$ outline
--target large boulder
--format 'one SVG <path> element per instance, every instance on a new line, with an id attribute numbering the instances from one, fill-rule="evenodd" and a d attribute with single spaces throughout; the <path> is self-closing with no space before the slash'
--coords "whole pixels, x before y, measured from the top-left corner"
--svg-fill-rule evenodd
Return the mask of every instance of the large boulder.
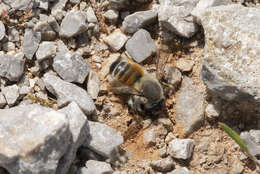
<path id="1" fill-rule="evenodd" d="M 209 8 L 204 11 L 200 14 L 200 19 L 205 32 L 206 43 L 204 50 L 204 56 L 202 72 L 204 82 L 209 90 L 228 100 L 247 101 L 260 106 L 260 59 L 258 58 L 260 51 L 260 9 L 252 8 L 247 8 L 240 5 L 229 5 L 227 6 L 220 6 Z"/>

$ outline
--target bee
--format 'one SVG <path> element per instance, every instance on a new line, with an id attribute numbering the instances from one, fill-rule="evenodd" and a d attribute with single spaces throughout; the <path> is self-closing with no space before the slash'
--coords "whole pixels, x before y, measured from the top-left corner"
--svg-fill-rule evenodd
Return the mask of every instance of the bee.
<path id="1" fill-rule="evenodd" d="M 138 64 L 134 62 L 128 57 L 121 57 L 113 62 L 110 67 L 109 73 L 112 78 L 110 82 L 112 89 L 115 93 L 122 94 L 132 94 L 128 102 L 129 105 L 133 110 L 144 113 L 154 113 L 161 110 L 164 104 L 164 98 L 163 89 L 161 85 L 158 80 L 146 71 L 145 71 L 143 67 Z"/>

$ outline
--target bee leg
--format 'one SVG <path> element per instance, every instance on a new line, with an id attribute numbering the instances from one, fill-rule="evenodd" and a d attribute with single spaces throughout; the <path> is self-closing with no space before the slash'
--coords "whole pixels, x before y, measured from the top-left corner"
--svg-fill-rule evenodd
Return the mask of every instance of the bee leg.
<path id="1" fill-rule="evenodd" d="M 132 95 L 128 101 L 128 104 L 130 108 L 136 112 L 144 113 L 145 112 L 145 108 L 143 107 L 145 107 L 146 99 L 143 97 L 135 95 Z"/>

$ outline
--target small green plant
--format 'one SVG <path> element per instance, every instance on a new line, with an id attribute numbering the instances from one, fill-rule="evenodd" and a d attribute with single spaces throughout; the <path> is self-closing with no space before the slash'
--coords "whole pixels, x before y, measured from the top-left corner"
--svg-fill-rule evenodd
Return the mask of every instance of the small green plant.
<path id="1" fill-rule="evenodd" d="M 257 166 L 260 167 L 260 165 L 255 156 L 252 155 L 249 150 L 247 146 L 241 137 L 233 130 L 227 125 L 225 123 L 219 122 L 220 127 L 237 143 L 243 151 L 247 154 L 250 159 L 254 161 Z"/>

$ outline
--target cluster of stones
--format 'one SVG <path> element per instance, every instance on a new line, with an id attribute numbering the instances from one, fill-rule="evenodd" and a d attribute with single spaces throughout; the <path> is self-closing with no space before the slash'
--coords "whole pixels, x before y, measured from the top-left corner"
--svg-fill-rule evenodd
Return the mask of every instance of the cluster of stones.
<path id="1" fill-rule="evenodd" d="M 231 0 L 160 0 L 159 4 L 154 3 L 150 10 L 131 13 L 125 10 L 133 2 L 126 0 L 111 0 L 107 2 L 108 8 L 104 14 L 105 22 L 110 23 L 113 31 L 106 34 L 102 33 L 101 19 L 97 18 L 96 9 L 84 1 L 76 0 L 29 0 L 1 0 L 0 5 L 0 14 L 23 11 L 31 9 L 36 16 L 23 24 L 25 30 L 8 25 L 4 20 L 0 22 L 0 86 L 0 135 L 1 139 L 0 148 L 0 166 L 6 169 L 11 174 L 43 173 L 54 174 L 63 174 L 76 172 L 82 174 L 93 173 L 97 174 L 108 173 L 122 174 L 127 171 L 117 171 L 112 164 L 120 158 L 119 146 L 124 142 L 123 137 L 113 129 L 102 123 L 90 121 L 86 118 L 98 114 L 94 102 L 103 90 L 101 83 L 108 71 L 109 65 L 121 54 L 111 54 L 101 68 L 101 58 L 95 54 L 99 52 L 107 53 L 125 51 L 136 63 L 143 63 L 158 51 L 156 44 L 147 28 L 159 22 L 163 35 L 174 36 L 190 39 L 203 27 L 205 36 L 205 43 L 202 66 L 202 78 L 208 90 L 214 94 L 228 101 L 248 102 L 254 106 L 260 106 L 260 61 L 257 57 L 260 47 L 259 43 L 260 10 L 236 4 L 232 4 Z M 219 117 L 221 113 L 221 103 L 217 100 L 205 105 L 205 91 L 201 91 L 193 79 L 185 75 L 193 70 L 194 60 L 178 59 L 175 66 L 167 64 L 163 70 L 163 79 L 174 89 L 181 86 L 176 97 L 176 127 L 181 128 L 180 134 L 188 135 L 195 131 L 204 121 L 204 115 L 211 119 Z M 190 160 L 196 143 L 191 138 L 181 139 L 174 136 L 171 131 L 173 126 L 169 119 L 159 121 L 162 129 L 148 129 L 144 135 L 144 139 L 148 146 L 158 144 L 158 137 L 163 136 L 164 140 L 159 150 L 161 159 L 149 162 L 147 170 L 170 174 L 183 173 L 187 174 L 191 173 L 187 168 L 178 166 L 173 159 Z M 260 155 L 260 135 L 259 130 L 252 130 L 240 134 L 248 145 L 251 153 L 256 156 Z M 34 97 L 46 101 L 50 100 L 50 94 L 57 99 L 56 110 L 31 103 Z M 77 151 L 86 161 L 85 166 L 77 169 L 71 167 L 76 157 Z M 93 70 L 89 61 L 84 58 L 86 54 L 92 56 L 92 60 L 100 71 L 100 74 Z M 120 16 L 123 20 L 121 29 L 115 28 Z M 68 10 L 67 4 L 76 6 Z M 94 39 L 97 34 L 102 43 Z M 147 3 L 140 0 L 135 0 L 135 3 Z M 18 20 L 14 19 L 13 23 L 19 24 Z M 86 90 L 81 87 L 86 85 Z"/>

